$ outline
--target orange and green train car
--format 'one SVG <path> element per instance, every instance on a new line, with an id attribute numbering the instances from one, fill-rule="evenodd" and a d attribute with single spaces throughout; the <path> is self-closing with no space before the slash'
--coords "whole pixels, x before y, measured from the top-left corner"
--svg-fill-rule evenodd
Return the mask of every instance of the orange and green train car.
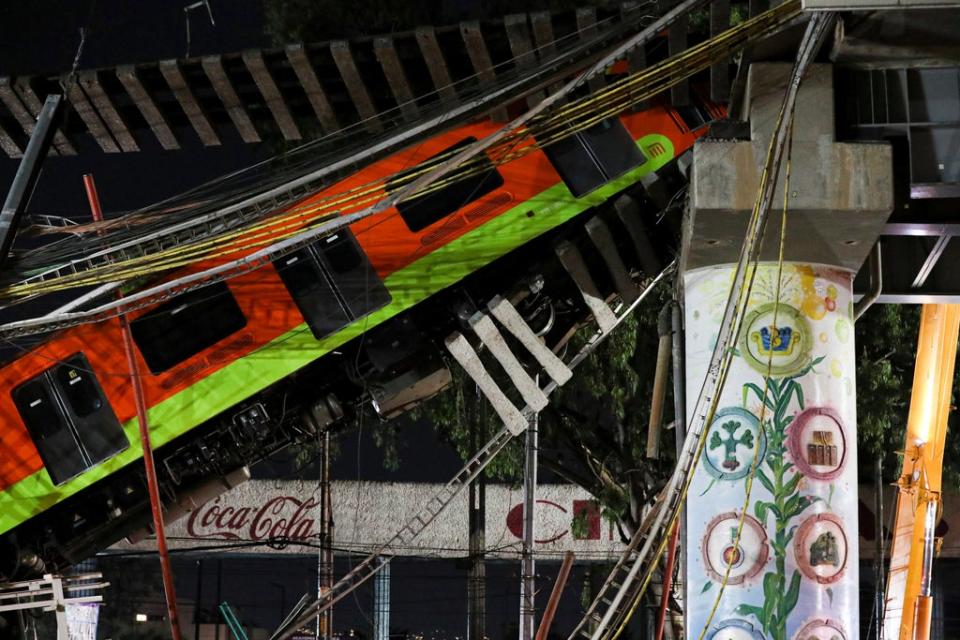
<path id="1" fill-rule="evenodd" d="M 515 250 L 552 232 L 670 163 L 700 135 L 671 107 L 655 106 L 644 111 L 617 116 L 556 144 L 375 215 L 257 271 L 187 293 L 130 317 L 149 410 L 150 427 L 167 508 L 211 478 L 224 476 L 337 420 L 364 401 L 384 404 L 385 387 L 370 383 L 369 372 L 394 382 L 422 365 L 425 358 L 416 354 L 411 365 L 398 363 L 397 353 L 414 354 L 413 344 L 434 331 L 449 331 L 457 313 L 431 311 L 411 316 L 424 302 L 512 253 L 521 265 L 527 257 Z M 117 320 L 58 332 L 0 369 L 0 576 L 8 578 L 75 562 L 146 525 L 148 516 L 133 396 Z M 397 174 L 455 146 L 493 133 L 499 126 L 487 120 L 454 128 L 381 160 L 299 204 Z M 295 418 L 311 405 L 312 424 Z"/>

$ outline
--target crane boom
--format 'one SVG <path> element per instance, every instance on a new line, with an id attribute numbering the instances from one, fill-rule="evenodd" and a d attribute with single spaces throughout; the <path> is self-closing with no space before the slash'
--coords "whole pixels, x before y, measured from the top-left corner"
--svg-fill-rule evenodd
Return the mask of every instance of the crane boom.
<path id="1" fill-rule="evenodd" d="M 934 531 L 939 517 L 943 456 L 960 328 L 960 304 L 926 304 L 922 309 L 914 378 L 908 419 L 902 472 L 897 482 L 898 494 L 885 602 L 883 639 L 924 640 L 929 639 L 931 610 L 930 573 L 935 547 Z"/>

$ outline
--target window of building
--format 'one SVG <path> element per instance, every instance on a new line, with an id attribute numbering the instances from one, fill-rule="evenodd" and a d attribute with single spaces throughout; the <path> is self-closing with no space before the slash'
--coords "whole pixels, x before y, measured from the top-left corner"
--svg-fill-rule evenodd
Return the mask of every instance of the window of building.
<path id="1" fill-rule="evenodd" d="M 456 169 L 443 179 L 448 185 L 435 191 L 397 203 L 397 209 L 411 232 L 418 232 L 439 221 L 463 207 L 502 186 L 505 182 L 486 154 L 480 154 L 464 166 Z M 440 156 L 450 157 L 476 141 L 476 137 L 468 137 L 422 163 L 427 164 L 432 160 Z M 419 165 L 408 171 L 400 174 L 387 184 L 386 188 L 389 193 L 399 189 L 406 185 L 400 181 L 411 173 L 421 170 L 423 165 Z"/>
<path id="2" fill-rule="evenodd" d="M 105 396 L 86 358 L 79 352 L 12 390 L 12 398 L 54 484 L 59 485 L 78 475 L 87 469 L 126 449 L 129 445 L 125 433 Z"/>
<path id="3" fill-rule="evenodd" d="M 247 321 L 228 286 L 221 282 L 181 294 L 131 322 L 132 335 L 148 366 L 154 374 L 162 373 L 185 361 L 243 328 Z"/>
<path id="4" fill-rule="evenodd" d="M 546 146 L 543 151 L 574 197 L 581 197 L 645 162 L 645 156 L 617 116 L 606 119 L 584 130 Z"/>

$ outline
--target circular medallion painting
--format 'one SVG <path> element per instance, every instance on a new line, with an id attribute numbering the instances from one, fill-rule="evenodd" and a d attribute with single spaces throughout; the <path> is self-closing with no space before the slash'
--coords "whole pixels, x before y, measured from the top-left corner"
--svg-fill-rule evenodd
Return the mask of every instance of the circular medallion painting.
<path id="1" fill-rule="evenodd" d="M 755 576 L 762 570 L 768 558 L 769 550 L 766 531 L 756 519 L 748 515 L 744 519 L 742 532 L 738 541 L 737 534 L 740 517 L 739 512 L 726 512 L 714 517 L 707 526 L 701 546 L 704 565 L 709 575 L 716 581 L 722 581 L 729 564 L 730 570 L 727 585 L 738 585 Z"/>
<path id="2" fill-rule="evenodd" d="M 789 452 L 799 471 L 808 478 L 816 480 L 829 481 L 839 476 L 843 469 L 847 456 L 846 434 L 838 413 L 832 409 L 823 407 L 812 407 L 804 410 L 795 417 L 791 426 L 787 444 Z"/>
<path id="3" fill-rule="evenodd" d="M 806 577 L 820 584 L 832 584 L 841 578 L 845 570 L 848 553 L 848 541 L 841 521 L 836 515 L 824 513 L 812 516 L 802 523 L 796 533 L 794 541 L 794 550 L 797 566 Z"/>
<path id="4" fill-rule="evenodd" d="M 706 640 L 765 640 L 764 634 L 751 623 L 745 620 L 735 619 L 729 619 L 719 623 L 711 633 L 707 636 Z"/>
<path id="5" fill-rule="evenodd" d="M 746 316 L 740 342 L 740 351 L 747 364 L 758 372 L 766 374 L 769 362 L 771 374 L 780 376 L 798 374 L 810 361 L 810 354 L 813 341 L 812 331 L 809 324 L 796 308 L 782 302 L 777 305 L 771 302 L 759 306 Z"/>
<path id="6" fill-rule="evenodd" d="M 806 624 L 793 636 L 793 640 L 846 640 L 846 636 L 841 625 L 837 622 L 827 619 L 818 619 L 810 621 Z"/>
<path id="7" fill-rule="evenodd" d="M 729 407 L 717 411 L 709 428 L 704 456 L 706 469 L 713 477 L 724 480 L 738 480 L 744 478 L 749 472 L 755 460 L 762 462 L 766 447 L 766 441 L 761 433 L 758 419 L 747 410 L 739 407 Z"/>

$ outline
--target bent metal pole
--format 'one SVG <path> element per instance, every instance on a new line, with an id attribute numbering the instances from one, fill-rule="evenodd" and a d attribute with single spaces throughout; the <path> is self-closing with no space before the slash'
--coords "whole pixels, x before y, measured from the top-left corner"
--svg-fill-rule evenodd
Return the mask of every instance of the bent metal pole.
<path id="1" fill-rule="evenodd" d="M 126 358 L 130 372 L 131 384 L 133 389 L 140 437 L 154 528 L 156 532 L 158 553 L 160 560 L 163 584 L 172 636 L 173 640 L 182 640 L 175 591 L 164 529 L 162 509 L 160 501 L 158 484 L 150 439 L 147 415 L 147 407 L 138 364 L 134 351 L 133 342 L 129 323 L 125 314 L 120 314 L 119 319 Z M 95 221 L 101 221 L 103 217 L 98 195 L 92 175 L 87 173 L 83 178 L 92 215 Z"/>

